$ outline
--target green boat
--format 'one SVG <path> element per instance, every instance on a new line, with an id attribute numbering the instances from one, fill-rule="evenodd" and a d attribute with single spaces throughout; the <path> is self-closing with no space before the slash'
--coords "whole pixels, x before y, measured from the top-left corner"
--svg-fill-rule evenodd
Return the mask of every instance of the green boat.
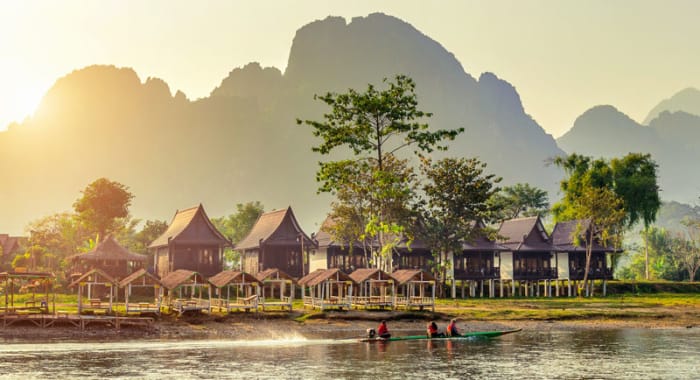
<path id="1" fill-rule="evenodd" d="M 469 332 L 463 333 L 462 335 L 454 337 L 446 337 L 448 336 L 430 338 L 426 335 L 401 336 L 391 337 L 386 339 L 377 337 L 373 338 L 365 338 L 359 339 L 359 342 L 365 342 L 369 343 L 380 342 L 401 341 L 408 340 L 455 340 L 479 338 L 489 338 L 496 337 L 521 331 L 519 327 L 518 329 L 499 331 L 491 331 Z"/>

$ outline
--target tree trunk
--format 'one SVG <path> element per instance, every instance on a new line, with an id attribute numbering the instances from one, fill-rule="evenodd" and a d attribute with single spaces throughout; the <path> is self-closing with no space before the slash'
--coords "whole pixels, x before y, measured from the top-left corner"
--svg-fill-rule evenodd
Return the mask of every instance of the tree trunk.
<path id="1" fill-rule="evenodd" d="M 589 282 L 588 276 L 590 269 L 590 265 L 592 253 L 593 232 L 591 227 L 587 237 L 586 248 L 586 261 L 583 281 L 583 285 L 584 289 L 588 289 L 588 280 Z M 582 294 L 579 290 L 579 298 Z"/>
<path id="2" fill-rule="evenodd" d="M 645 224 L 644 235 L 645 255 L 645 279 L 648 281 L 650 279 L 649 272 L 649 262 L 648 241 L 648 228 Z"/>

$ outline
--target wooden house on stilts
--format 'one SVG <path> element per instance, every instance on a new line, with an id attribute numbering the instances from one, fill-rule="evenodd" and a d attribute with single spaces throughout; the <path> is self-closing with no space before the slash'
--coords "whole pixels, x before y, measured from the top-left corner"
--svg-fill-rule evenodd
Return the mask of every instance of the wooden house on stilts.
<path id="1" fill-rule="evenodd" d="M 236 244 L 235 249 L 241 253 L 242 270 L 253 275 L 271 268 L 277 268 L 296 278 L 302 277 L 308 273 L 308 252 L 316 247 L 316 243 L 305 234 L 295 217 L 291 207 L 284 209 L 265 213 L 259 217 L 249 234 Z"/>
<path id="2" fill-rule="evenodd" d="M 557 280 L 555 280 L 555 295 L 559 296 L 562 292 L 569 296 L 575 296 L 580 283 L 584 278 L 586 263 L 586 237 L 593 227 L 590 220 L 571 220 L 573 221 L 560 222 L 556 224 L 551 235 L 551 242 L 556 253 L 557 271 Z M 588 279 L 602 282 L 602 293 L 604 297 L 607 292 L 607 281 L 613 279 L 613 272 L 612 265 L 607 264 L 613 262 L 611 255 L 617 252 L 614 248 L 608 248 L 601 245 L 598 239 L 594 239 L 591 252 L 591 258 Z M 592 295 L 593 290 L 592 286 L 583 290 L 586 296 Z M 565 290 L 560 293 L 560 287 Z"/>
<path id="3" fill-rule="evenodd" d="M 352 304 L 353 285 L 355 284 L 351 277 L 335 267 L 334 269 L 319 269 L 305 276 L 297 282 L 300 287 L 304 306 L 308 306 L 312 308 L 318 308 L 322 310 L 334 308 L 334 309 L 349 310 Z"/>
<path id="4" fill-rule="evenodd" d="M 500 269 L 499 264 L 500 252 L 508 250 L 485 236 L 483 230 L 486 226 L 482 223 L 475 223 L 475 236 L 469 241 L 463 243 L 462 251 L 449 254 L 449 259 L 453 264 L 449 270 L 447 277 L 452 279 L 452 297 L 456 299 L 457 283 L 461 291 L 461 297 L 495 297 L 496 291 L 496 282 L 500 277 Z"/>
<path id="5" fill-rule="evenodd" d="M 194 271 L 204 276 L 213 276 L 223 270 L 223 249 L 233 244 L 214 227 L 201 204 L 197 206 L 176 212 L 171 223 L 166 231 L 149 245 L 149 249 L 154 255 L 154 262 L 155 272 L 159 277 L 164 278 L 170 273 L 180 269 Z"/>
<path id="6" fill-rule="evenodd" d="M 351 244 L 339 242 L 331 232 L 337 223 L 329 215 L 323 223 L 321 227 L 314 237 L 319 249 L 311 252 L 309 258 L 309 273 L 319 269 L 337 268 L 346 273 L 351 273 L 357 269 L 364 268 L 369 268 L 368 263 L 372 256 L 372 252 L 373 248 L 370 242 L 355 242 Z"/>
<path id="7" fill-rule="evenodd" d="M 550 239 L 539 217 L 529 217 L 504 221 L 501 225 L 498 234 L 506 239 L 498 243 L 507 250 L 500 253 L 500 296 L 504 297 L 504 293 L 508 292 L 508 288 L 504 288 L 504 283 L 510 283 L 510 295 L 515 297 L 516 293 L 525 296 L 551 296 L 551 285 L 553 280 L 557 278 L 556 264 L 552 264 L 553 254 L 553 247 L 550 243 Z"/>

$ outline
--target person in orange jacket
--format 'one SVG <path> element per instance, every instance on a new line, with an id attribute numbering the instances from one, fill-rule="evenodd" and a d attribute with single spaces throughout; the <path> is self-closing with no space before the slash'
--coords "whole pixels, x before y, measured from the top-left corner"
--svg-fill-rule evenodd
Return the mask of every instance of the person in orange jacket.
<path id="1" fill-rule="evenodd" d="M 461 336 L 461 335 L 458 330 L 456 324 L 456 319 L 452 319 L 448 325 L 446 329 L 446 335 L 450 337 L 456 337 Z"/>

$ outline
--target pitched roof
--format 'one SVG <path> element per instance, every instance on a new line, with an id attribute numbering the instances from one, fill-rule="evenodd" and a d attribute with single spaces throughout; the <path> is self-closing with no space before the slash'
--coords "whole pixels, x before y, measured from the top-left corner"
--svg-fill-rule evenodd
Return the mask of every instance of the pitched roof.
<path id="1" fill-rule="evenodd" d="M 232 246 L 231 242 L 222 234 L 216 228 L 211 222 L 201 203 L 197 206 L 182 210 L 177 210 L 170 224 L 165 232 L 151 243 L 148 248 L 155 248 L 167 246 L 169 241 L 185 243 L 204 244 L 221 244 L 225 246 Z"/>
<path id="2" fill-rule="evenodd" d="M 220 288 L 230 284 L 240 284 L 245 283 L 249 284 L 253 283 L 262 284 L 256 277 L 251 274 L 245 272 L 229 270 L 221 272 L 210 278 L 208 280 L 211 284 L 218 288 Z"/>
<path id="3" fill-rule="evenodd" d="M 394 277 L 387 273 L 378 269 L 374 268 L 361 268 L 355 270 L 349 275 L 356 283 L 360 283 L 370 279 L 375 280 L 394 280 Z"/>
<path id="4" fill-rule="evenodd" d="M 513 219 L 505 221 L 501 224 L 498 234 L 505 239 L 499 244 L 510 250 L 525 251 L 548 251 L 554 249 L 549 241 L 549 237 L 546 232 L 539 216 L 532 217 Z"/>
<path id="5" fill-rule="evenodd" d="M 7 234 L 0 234 L 0 249 L 1 247 L 0 253 L 4 256 L 15 254 L 15 250 L 19 248 L 20 241 L 26 238 L 20 237 L 10 236 Z"/>
<path id="6" fill-rule="evenodd" d="M 573 220 L 561 222 L 557 222 L 551 235 L 550 240 L 555 249 L 559 251 L 574 252 L 582 252 L 586 250 L 586 242 L 585 235 L 592 226 L 590 219 L 584 220 Z M 595 239 L 594 239 L 592 251 L 597 252 L 612 252 L 616 250 L 604 247 Z M 580 223 L 581 227 L 580 230 L 581 234 L 576 240 L 574 236 Z"/>
<path id="7" fill-rule="evenodd" d="M 430 273 L 420 269 L 403 269 L 394 271 L 391 275 L 398 283 L 400 286 L 411 281 L 435 281 L 435 277 Z"/>
<path id="8" fill-rule="evenodd" d="M 72 288 L 78 285 L 85 280 L 88 280 L 85 282 L 104 283 L 108 283 L 116 285 L 117 281 L 99 268 L 95 268 L 87 272 L 71 283 L 68 287 Z M 98 282 L 98 279 L 102 280 Z M 92 277 L 94 279 L 89 279 Z"/>
<path id="9" fill-rule="evenodd" d="M 304 233 L 295 217 L 291 207 L 280 210 L 265 213 L 260 216 L 247 236 L 237 243 L 235 248 L 241 250 L 259 248 L 260 244 L 295 244 L 300 234 L 303 236 L 304 244 L 310 246 L 317 245 Z"/>
<path id="10" fill-rule="evenodd" d="M 192 271 L 183 269 L 180 269 L 175 271 L 171 272 L 161 279 L 162 284 L 166 289 L 171 290 L 176 288 L 181 285 L 192 282 L 196 282 L 199 284 L 205 284 L 205 281 L 202 275 L 197 272 Z"/>
<path id="11" fill-rule="evenodd" d="M 330 269 L 319 269 L 301 278 L 298 282 L 299 285 L 306 286 L 315 286 L 325 281 L 333 279 L 337 281 L 349 281 L 355 284 L 355 282 L 350 276 L 336 268 L 332 268 Z"/>
<path id="12" fill-rule="evenodd" d="M 96 261 L 100 260 L 121 261 L 121 260 L 128 261 L 133 261 L 144 262 L 148 260 L 147 256 L 131 252 L 122 246 L 110 235 L 109 235 L 92 250 L 88 252 L 74 255 L 68 257 L 69 260 L 81 260 Z"/>
<path id="13" fill-rule="evenodd" d="M 279 269 L 275 268 L 269 268 L 269 269 L 256 273 L 256 278 L 260 281 L 272 280 L 281 279 L 294 281 L 294 278 L 285 272 Z"/>
<path id="14" fill-rule="evenodd" d="M 129 284 L 142 277 L 147 277 L 151 282 L 155 284 L 162 285 L 160 279 L 155 275 L 147 271 L 143 267 L 123 279 L 119 283 L 119 287 L 124 287 Z"/>

